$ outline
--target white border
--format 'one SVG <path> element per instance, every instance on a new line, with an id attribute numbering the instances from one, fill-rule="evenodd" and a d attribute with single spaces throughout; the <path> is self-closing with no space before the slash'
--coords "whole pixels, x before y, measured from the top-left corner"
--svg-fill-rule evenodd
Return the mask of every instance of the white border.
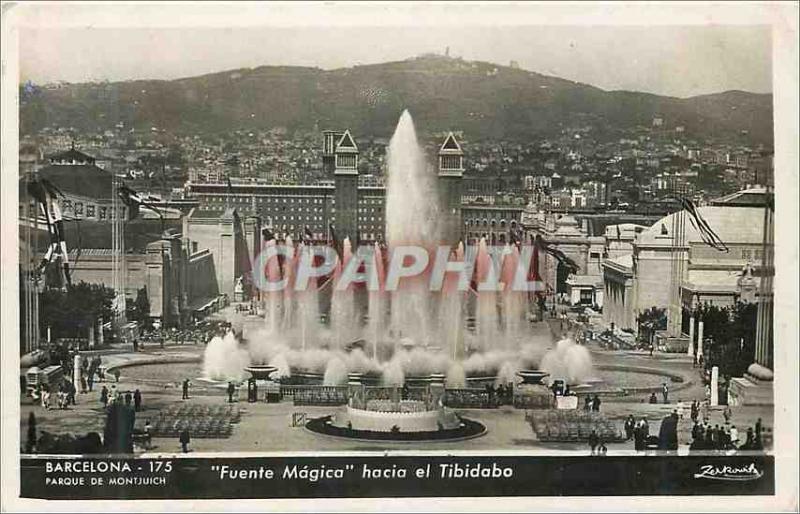
<path id="1" fill-rule="evenodd" d="M 15 371 L 18 364 L 17 224 L 18 108 L 17 98 L 18 54 L 18 29 L 25 26 L 48 27 L 140 27 L 351 26 L 624 25 L 770 25 L 773 29 L 773 67 L 776 188 L 777 192 L 775 309 L 776 323 L 776 404 L 775 409 L 776 497 L 656 497 L 375 499 L 156 501 L 47 501 L 18 499 L 19 483 L 19 405 L 16 397 L 17 373 L 3 372 L 0 391 L 8 391 L 8 401 L 2 402 L 2 511 L 82 511 L 86 512 L 188 510 L 260 512 L 265 510 L 366 511 L 389 508 L 407 511 L 423 508 L 447 511 L 513 511 L 541 509 L 609 511 L 730 511 L 797 510 L 798 428 L 797 260 L 798 180 L 798 4 L 769 2 L 617 3 L 550 2 L 546 3 L 379 3 L 208 3 L 196 4 L 144 2 L 111 4 L 107 2 L 67 3 L 42 2 L 22 4 L 2 3 L 2 193 L 2 242 L 2 272 L 2 364 L 2 369 Z"/>

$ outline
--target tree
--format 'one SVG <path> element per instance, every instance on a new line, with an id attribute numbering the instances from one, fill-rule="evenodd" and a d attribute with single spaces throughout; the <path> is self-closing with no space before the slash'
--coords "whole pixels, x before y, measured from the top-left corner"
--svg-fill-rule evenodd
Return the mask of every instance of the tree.
<path id="1" fill-rule="evenodd" d="M 128 318 L 133 321 L 138 321 L 141 325 L 146 326 L 150 324 L 150 303 L 146 288 L 143 287 L 137 291 L 137 297 L 129 309 Z"/>
<path id="2" fill-rule="evenodd" d="M 646 341 L 650 341 L 651 336 L 657 331 L 664 330 L 667 328 L 667 318 L 666 309 L 654 306 L 645 310 L 638 315 L 637 320 L 639 327 L 639 332 Z"/>
<path id="3" fill-rule="evenodd" d="M 40 328 L 44 334 L 49 325 L 56 336 L 63 337 L 85 337 L 87 327 L 93 327 L 97 319 L 112 319 L 112 303 L 115 295 L 113 289 L 97 284 L 89 284 L 82 281 L 66 291 L 55 289 L 47 289 L 40 294 Z"/>
<path id="4" fill-rule="evenodd" d="M 757 309 L 757 304 L 751 303 L 738 302 L 730 307 L 721 307 L 713 305 L 701 305 L 697 310 L 695 316 L 698 320 L 704 322 L 704 339 L 709 338 L 708 342 L 704 343 L 704 352 L 708 366 L 719 366 L 722 376 L 742 376 L 749 365 L 753 362 L 755 354 L 755 340 Z"/>

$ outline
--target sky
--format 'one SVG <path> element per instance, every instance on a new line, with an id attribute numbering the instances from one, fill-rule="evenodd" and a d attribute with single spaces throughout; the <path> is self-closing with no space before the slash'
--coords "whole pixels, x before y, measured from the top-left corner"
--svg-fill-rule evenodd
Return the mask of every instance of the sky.
<path id="1" fill-rule="evenodd" d="M 262 26 L 130 28 L 97 26 L 69 27 L 31 25 L 20 30 L 19 49 L 20 80 L 37 83 L 143 79 L 174 79 L 239 68 L 267 65 L 292 65 L 318 67 L 326 69 L 401 60 L 424 53 L 445 53 L 468 60 L 487 61 L 506 65 L 513 60 L 523 69 L 593 85 L 608 90 L 629 90 L 681 97 L 714 93 L 733 89 L 761 93 L 772 92 L 771 37 L 770 27 L 733 25 L 715 26 L 581 26 L 472 24 L 468 26 L 427 21 L 418 25 L 370 26 Z"/>

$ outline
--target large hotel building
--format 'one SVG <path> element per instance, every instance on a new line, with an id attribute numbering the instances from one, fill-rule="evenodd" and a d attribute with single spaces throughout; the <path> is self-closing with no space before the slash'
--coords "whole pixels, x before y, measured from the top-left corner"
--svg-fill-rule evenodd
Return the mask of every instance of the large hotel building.
<path id="1" fill-rule="evenodd" d="M 350 132 L 324 131 L 323 136 L 323 169 L 331 179 L 314 185 L 284 185 L 257 183 L 187 183 L 186 196 L 198 202 L 197 210 L 190 217 L 200 219 L 219 218 L 226 210 L 234 208 L 244 217 L 258 217 L 263 226 L 270 227 L 277 237 L 303 238 L 306 226 L 317 240 L 328 240 L 331 236 L 328 228 L 333 225 L 337 238 L 367 243 L 384 240 L 385 223 L 385 187 L 368 182 L 358 172 L 358 147 Z M 519 205 L 496 205 L 466 202 L 462 194 L 464 167 L 462 149 L 455 136 L 450 132 L 439 149 L 437 173 L 444 242 L 454 244 L 460 240 L 484 237 L 500 242 L 508 241 L 510 230 L 518 225 L 524 207 Z"/>

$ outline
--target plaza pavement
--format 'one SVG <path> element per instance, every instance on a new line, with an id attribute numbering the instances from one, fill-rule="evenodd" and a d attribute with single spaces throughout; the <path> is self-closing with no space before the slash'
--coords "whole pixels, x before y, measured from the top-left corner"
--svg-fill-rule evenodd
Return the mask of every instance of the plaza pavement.
<path id="1" fill-rule="evenodd" d="M 234 426 L 233 435 L 226 439 L 193 439 L 190 445 L 192 452 L 246 452 L 371 451 L 501 451 L 537 454 L 588 454 L 586 443 L 540 443 L 525 416 L 525 412 L 508 406 L 495 409 L 464 409 L 459 411 L 464 417 L 481 422 L 488 428 L 486 434 L 473 439 L 449 442 L 410 443 L 362 442 L 315 434 L 302 427 L 291 427 L 292 413 L 304 412 L 309 418 L 342 412 L 345 407 L 295 407 L 290 400 L 276 404 L 256 403 L 239 403 L 242 410 L 241 421 Z M 227 400 L 223 390 L 194 380 L 190 400 L 181 400 L 180 377 L 176 376 L 174 382 L 135 380 L 127 376 L 122 366 L 119 384 L 115 384 L 113 376 L 107 375 L 110 381 L 95 383 L 94 392 L 77 395 L 77 405 L 65 410 L 45 410 L 26 398 L 21 401 L 20 429 L 24 444 L 29 412 L 35 412 L 39 432 L 84 434 L 90 431 L 103 432 L 104 414 L 99 399 L 101 386 L 114 384 L 121 392 L 141 389 L 144 411 L 137 414 L 137 426 L 170 405 L 186 402 L 202 404 L 220 404 Z M 679 441 L 682 452 L 686 452 L 690 441 L 689 405 L 691 400 L 704 400 L 704 389 L 690 360 L 680 356 L 657 354 L 651 357 L 645 352 L 606 351 L 590 346 L 594 363 L 646 367 L 694 377 L 691 386 L 671 394 L 669 404 L 648 404 L 646 395 L 607 399 L 602 403 L 601 413 L 616 421 L 621 431 L 623 420 L 631 413 L 637 419 L 647 417 L 651 434 L 658 434 L 661 419 L 671 413 L 680 399 L 685 402 L 685 415 L 679 426 Z M 163 347 L 150 347 L 139 353 L 120 353 L 103 356 L 104 366 L 109 367 L 158 361 L 165 362 L 187 362 L 200 359 L 204 345 L 171 345 Z M 736 425 L 742 438 L 759 417 L 767 427 L 772 427 L 773 409 L 767 406 L 753 407 L 733 407 L 732 423 Z M 155 438 L 149 454 L 172 454 L 180 450 L 178 440 Z M 608 443 L 608 455 L 633 454 L 632 442 Z M 710 423 L 723 425 L 722 407 L 710 410 Z M 535 327 L 538 335 L 549 329 L 545 322 Z"/>

